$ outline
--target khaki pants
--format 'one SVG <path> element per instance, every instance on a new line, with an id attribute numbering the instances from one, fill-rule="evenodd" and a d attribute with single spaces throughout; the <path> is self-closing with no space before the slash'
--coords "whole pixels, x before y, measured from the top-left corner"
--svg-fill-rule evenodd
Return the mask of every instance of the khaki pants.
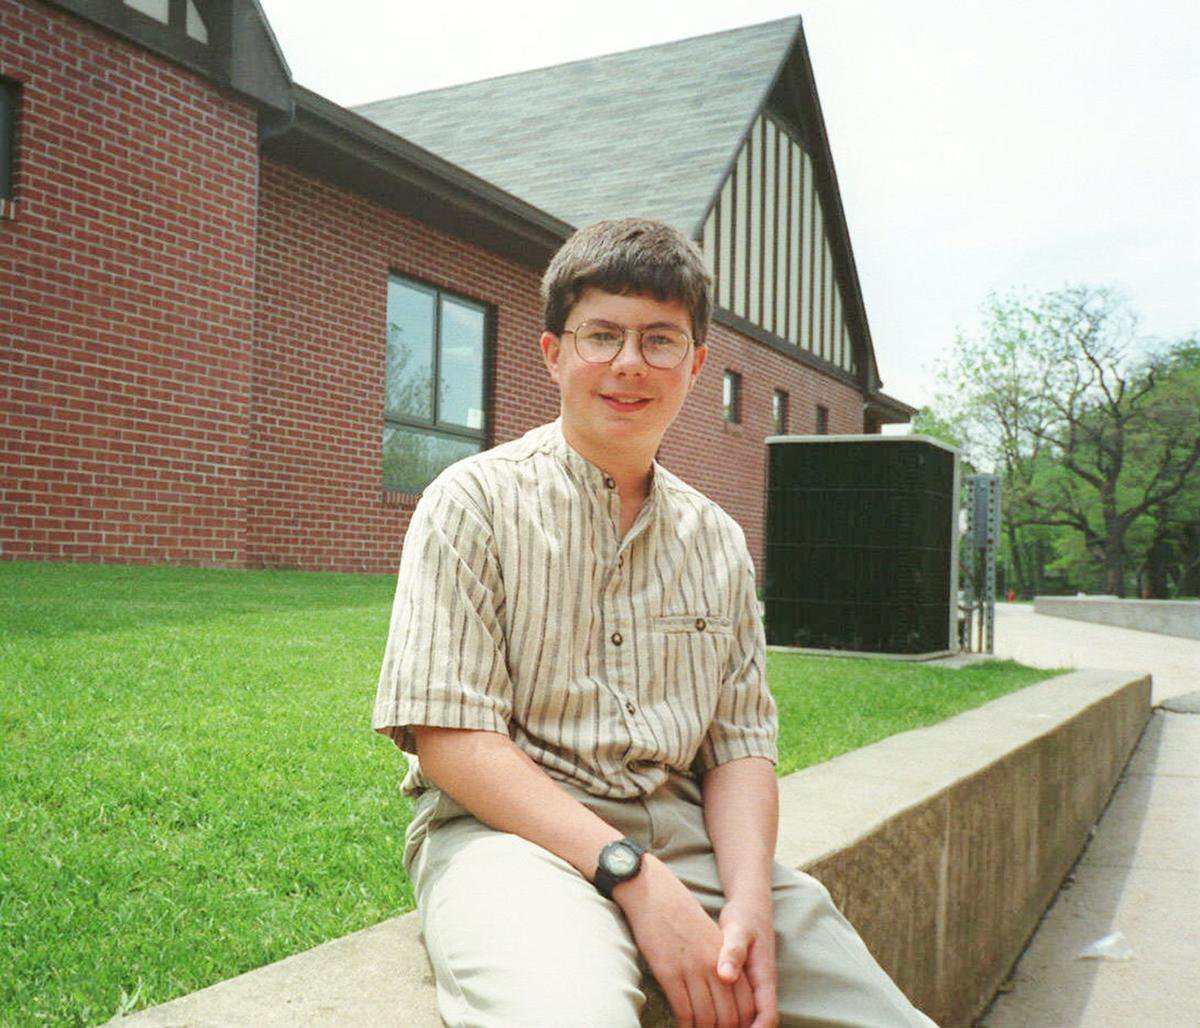
<path id="1" fill-rule="evenodd" d="M 414 884 L 427 948 L 436 977 L 439 1012 L 448 1025 L 496 1028 L 631 1028 L 645 1012 L 644 968 L 624 916 L 568 863 L 522 838 L 489 829 L 444 794 L 433 791 L 422 795 L 410 831 L 406 859 Z M 929 1026 L 934 1023 L 914 1008 L 883 971 L 817 880 L 777 865 L 773 881 L 781 1025 Z M 715 861 L 703 823 L 699 787 L 694 781 L 679 775 L 645 800 L 602 800 L 570 788 L 573 795 L 666 863 L 714 918 L 723 902 Z"/>

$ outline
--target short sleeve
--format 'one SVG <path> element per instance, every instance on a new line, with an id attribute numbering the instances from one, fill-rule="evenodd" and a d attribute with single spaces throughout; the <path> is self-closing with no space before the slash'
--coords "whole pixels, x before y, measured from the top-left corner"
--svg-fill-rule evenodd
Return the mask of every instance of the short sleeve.
<path id="1" fill-rule="evenodd" d="M 725 665 L 714 715 L 693 763 L 694 770 L 701 774 L 721 764 L 746 757 L 763 757 L 777 764 L 777 708 L 767 685 L 765 662 L 765 635 L 759 610 L 753 566 L 743 538 L 739 538 L 741 562 L 733 641 Z"/>
<path id="2" fill-rule="evenodd" d="M 502 624 L 504 593 L 491 529 L 480 515 L 436 487 L 425 494 L 416 507 L 404 542 L 389 630 L 373 715 L 373 729 L 390 737 L 404 752 L 415 753 L 414 725 L 486 730 L 507 733 L 512 707 L 512 689 L 507 667 L 505 635 Z"/>

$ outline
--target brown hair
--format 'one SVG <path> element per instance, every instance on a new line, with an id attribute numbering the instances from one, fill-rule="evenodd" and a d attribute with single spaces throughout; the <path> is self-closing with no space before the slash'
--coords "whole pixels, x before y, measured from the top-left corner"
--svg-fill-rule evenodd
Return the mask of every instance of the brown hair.
<path id="1" fill-rule="evenodd" d="M 676 229 L 664 223 L 647 219 L 627 218 L 599 221 L 574 233 L 554 255 L 544 275 L 541 288 L 545 329 L 559 336 L 571 310 L 589 287 L 620 295 L 646 294 L 660 301 L 679 300 L 688 308 L 695 343 L 703 346 L 711 314 L 712 277 L 705 266 L 699 248 Z"/>

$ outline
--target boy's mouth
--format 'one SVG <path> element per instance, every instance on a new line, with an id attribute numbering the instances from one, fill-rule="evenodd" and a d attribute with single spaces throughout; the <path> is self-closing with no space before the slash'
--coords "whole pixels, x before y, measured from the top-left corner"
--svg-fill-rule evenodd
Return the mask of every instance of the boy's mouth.
<path id="1" fill-rule="evenodd" d="M 624 412 L 630 412 L 643 409 L 651 402 L 649 398 L 644 397 L 624 396 L 604 394 L 600 396 L 611 409 Z"/>

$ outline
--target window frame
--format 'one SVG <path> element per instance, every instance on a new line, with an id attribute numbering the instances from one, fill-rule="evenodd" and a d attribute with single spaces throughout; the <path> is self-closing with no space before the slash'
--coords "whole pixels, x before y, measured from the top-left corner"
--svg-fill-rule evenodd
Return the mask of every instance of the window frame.
<path id="1" fill-rule="evenodd" d="M 775 435 L 788 435 L 790 426 L 790 394 L 785 390 L 777 388 L 772 393 L 772 422 Z"/>
<path id="2" fill-rule="evenodd" d="M 816 421 L 815 434 L 820 435 L 829 435 L 829 408 L 821 404 L 817 404 L 815 417 Z"/>
<path id="3" fill-rule="evenodd" d="M 732 369 L 726 368 L 723 377 L 722 408 L 722 419 L 728 424 L 740 424 L 742 419 L 743 380 L 740 373 Z"/>
<path id="4" fill-rule="evenodd" d="M 0 78 L 0 202 L 15 200 L 17 123 L 19 113 L 21 88 L 18 82 L 5 78 Z"/>
<path id="5" fill-rule="evenodd" d="M 386 319 L 387 297 L 385 292 L 385 319 L 382 430 L 385 434 L 389 426 L 437 437 L 478 443 L 480 451 L 487 449 L 490 443 L 493 421 L 493 354 L 495 331 L 495 318 L 492 306 L 484 302 L 400 272 L 389 271 L 387 278 L 388 291 L 394 281 L 421 292 L 431 294 L 434 302 L 430 406 L 431 414 L 429 419 L 389 411 L 387 404 L 388 349 L 389 345 Z M 454 423 L 439 421 L 439 388 L 442 360 L 442 319 L 443 302 L 445 298 L 479 311 L 483 317 L 481 360 L 482 364 L 481 397 L 483 424 L 478 430 Z M 383 478 L 384 469 L 381 462 L 380 472 L 382 489 L 386 494 L 420 495 L 411 490 L 388 484 Z"/>

